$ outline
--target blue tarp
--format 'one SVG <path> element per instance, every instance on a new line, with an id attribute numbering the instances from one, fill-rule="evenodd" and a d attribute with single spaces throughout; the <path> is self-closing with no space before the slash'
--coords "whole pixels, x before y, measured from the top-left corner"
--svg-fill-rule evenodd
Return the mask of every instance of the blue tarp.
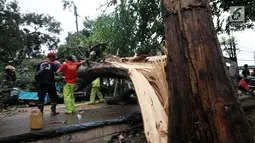
<path id="1" fill-rule="evenodd" d="M 18 96 L 18 100 L 23 101 L 37 101 L 38 99 L 37 92 L 29 92 L 21 91 Z M 56 90 L 61 93 L 61 89 L 62 89 L 65 83 L 63 82 L 58 82 L 57 87 L 56 85 Z M 48 93 L 45 98 L 45 104 L 46 104 L 50 103 L 50 99 L 48 95 Z"/>
<path id="2" fill-rule="evenodd" d="M 58 82 L 58 84 L 56 86 L 56 90 L 60 93 L 62 93 L 62 89 L 65 84 L 64 82 Z"/>
<path id="3" fill-rule="evenodd" d="M 84 130 L 87 130 L 93 128 L 100 127 L 108 125 L 115 125 L 124 123 L 133 124 L 140 122 L 142 122 L 142 116 L 140 112 L 135 112 L 130 115 L 126 117 L 119 118 L 106 120 L 102 121 L 98 121 L 86 123 L 73 125 L 70 126 L 60 127 L 56 129 L 55 130 L 57 134 L 63 134 L 76 132 Z"/>
<path id="4" fill-rule="evenodd" d="M 22 91 L 18 96 L 18 100 L 25 101 L 37 101 L 38 100 L 38 96 L 36 95 L 39 93 L 35 92 L 26 92 Z M 45 98 L 45 104 L 46 104 L 50 103 L 50 99 L 48 95 L 48 93 Z"/>
<path id="5" fill-rule="evenodd" d="M 69 133 L 76 132 L 84 130 L 87 130 L 92 128 L 101 127 L 107 125 L 114 125 L 118 124 L 125 123 L 128 121 L 126 117 L 122 117 L 124 118 L 113 119 L 102 121 L 93 122 L 81 124 L 78 124 L 69 126 L 61 127 L 56 129 L 56 133 L 59 134 Z"/>

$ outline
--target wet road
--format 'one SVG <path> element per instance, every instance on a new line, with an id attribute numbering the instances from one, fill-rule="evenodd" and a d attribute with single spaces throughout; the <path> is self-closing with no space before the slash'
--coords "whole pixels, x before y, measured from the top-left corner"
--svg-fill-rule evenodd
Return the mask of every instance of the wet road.
<path id="1" fill-rule="evenodd" d="M 50 129 L 59 128 L 57 127 L 72 125 L 77 123 L 77 118 L 76 114 L 71 116 L 72 115 L 65 115 L 63 111 L 60 115 L 53 117 L 51 117 L 49 112 L 45 112 L 43 119 L 44 123 L 43 125 L 43 129 L 36 131 L 31 131 L 29 127 L 30 123 L 29 122 L 29 112 L 23 115 L 15 115 L 7 117 L 2 118 L 0 122 L 0 138 L 5 137 L 27 133 L 33 133 L 45 131 Z M 83 106 L 82 110 L 76 111 L 81 114 L 81 118 L 80 123 L 84 123 L 97 121 L 101 121 L 109 119 L 118 118 L 122 117 L 127 116 L 137 111 L 141 111 L 139 105 L 134 105 L 112 106 L 102 106 L 97 108 L 90 105 L 81 105 Z M 57 124 L 49 124 L 49 121 L 66 121 L 66 124 L 59 123 Z M 93 109 L 89 109 L 90 107 L 95 108 Z"/>

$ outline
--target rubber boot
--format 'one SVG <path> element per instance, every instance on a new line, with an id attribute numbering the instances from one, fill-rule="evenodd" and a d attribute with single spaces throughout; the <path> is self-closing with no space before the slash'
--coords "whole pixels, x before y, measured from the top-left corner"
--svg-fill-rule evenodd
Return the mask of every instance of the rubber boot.
<path id="1" fill-rule="evenodd" d="M 105 101 L 105 99 L 101 99 L 100 98 L 99 103 L 104 103 Z"/>
<path id="2" fill-rule="evenodd" d="M 4 112 L 8 111 L 8 104 L 4 104 L 3 107 L 4 111 L 3 109 Z"/>
<path id="3" fill-rule="evenodd" d="M 3 105 L 3 103 L 0 103 L 0 112 L 2 112 L 4 110 Z"/>
<path id="4" fill-rule="evenodd" d="M 51 116 L 55 116 L 59 114 L 59 112 L 56 112 L 56 106 L 57 104 L 56 103 L 52 103 L 51 106 Z"/>
<path id="5" fill-rule="evenodd" d="M 97 95 L 99 99 L 99 103 L 104 103 L 105 101 L 101 92 L 98 90 Z"/>
<path id="6" fill-rule="evenodd" d="M 44 104 L 38 104 L 38 108 L 41 112 L 43 115 L 44 108 Z"/>

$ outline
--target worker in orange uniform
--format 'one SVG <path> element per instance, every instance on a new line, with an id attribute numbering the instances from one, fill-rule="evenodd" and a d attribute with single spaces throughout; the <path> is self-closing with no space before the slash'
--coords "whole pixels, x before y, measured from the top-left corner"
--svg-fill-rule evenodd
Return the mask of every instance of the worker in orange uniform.
<path id="1" fill-rule="evenodd" d="M 255 77 L 255 71 L 254 69 L 251 75 L 251 76 Z"/>
<path id="2" fill-rule="evenodd" d="M 250 92 L 250 90 L 249 86 L 244 79 L 241 78 L 243 77 L 239 77 L 239 88 L 238 89 L 243 93 L 241 94 L 250 93 L 253 97 L 254 95 L 254 93 Z"/>
<path id="3" fill-rule="evenodd" d="M 64 95 L 64 103 L 66 107 L 66 112 L 67 114 L 71 114 L 75 113 L 75 104 L 74 91 L 76 84 L 76 73 L 78 69 L 85 61 L 85 60 L 81 62 L 75 62 L 72 56 L 68 56 L 66 60 L 66 63 L 61 66 L 57 72 L 58 75 L 61 71 L 64 72 L 65 76 L 65 80 L 66 84 L 64 86 L 64 91 L 63 89 Z"/>

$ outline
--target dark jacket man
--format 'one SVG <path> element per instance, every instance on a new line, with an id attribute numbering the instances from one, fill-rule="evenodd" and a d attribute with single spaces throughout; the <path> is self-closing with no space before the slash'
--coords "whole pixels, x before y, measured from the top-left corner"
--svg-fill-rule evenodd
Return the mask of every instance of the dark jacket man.
<path id="1" fill-rule="evenodd" d="M 244 78 L 248 78 L 246 77 L 250 76 L 250 74 L 249 69 L 247 64 L 244 65 L 244 70 L 242 72 Z"/>
<path id="2" fill-rule="evenodd" d="M 48 59 L 46 60 L 41 61 L 38 65 L 36 69 L 35 80 L 37 85 L 38 97 L 38 107 L 43 114 L 44 104 L 44 99 L 45 99 L 47 92 L 51 100 L 51 115 L 55 116 L 56 115 L 60 113 L 56 112 L 57 98 L 57 94 L 55 84 L 55 72 L 58 70 L 59 66 L 57 62 L 55 62 L 56 56 L 53 52 L 50 52 L 48 55 Z"/>

